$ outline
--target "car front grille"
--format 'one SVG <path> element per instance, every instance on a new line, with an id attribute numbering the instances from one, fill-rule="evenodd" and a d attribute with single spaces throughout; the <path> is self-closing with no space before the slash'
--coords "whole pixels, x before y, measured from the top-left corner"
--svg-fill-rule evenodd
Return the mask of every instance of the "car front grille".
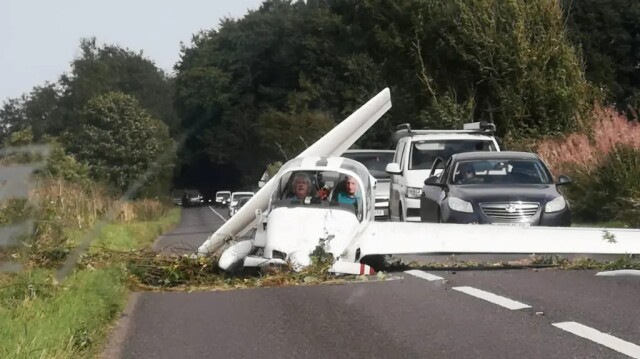
<path id="1" fill-rule="evenodd" d="M 506 202 L 502 203 L 481 203 L 480 206 L 485 215 L 486 215 L 492 219 L 501 222 L 524 222 L 536 214 L 540 206 L 540 203 L 530 202 Z"/>
<path id="2" fill-rule="evenodd" d="M 377 203 L 388 202 L 389 198 L 381 197 L 376 197 L 375 199 L 375 203 Z"/>

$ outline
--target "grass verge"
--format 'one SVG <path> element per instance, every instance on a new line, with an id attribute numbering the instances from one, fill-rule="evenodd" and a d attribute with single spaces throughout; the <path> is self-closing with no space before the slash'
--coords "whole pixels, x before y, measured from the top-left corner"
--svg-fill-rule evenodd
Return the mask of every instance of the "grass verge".
<path id="1" fill-rule="evenodd" d="M 126 264 L 112 257 L 113 261 L 102 261 L 100 266 L 82 265 L 59 286 L 52 285 L 53 270 L 49 269 L 35 268 L 16 274 L 0 274 L 0 358 L 89 358 L 97 355 L 105 340 L 108 327 L 122 309 L 125 303 L 129 283 Z M 158 235 L 172 228 L 178 222 L 180 213 L 178 209 L 170 211 L 168 215 L 156 221 L 133 222 L 106 225 L 90 249 L 89 256 L 95 256 L 108 251 L 129 251 L 148 247 Z"/>

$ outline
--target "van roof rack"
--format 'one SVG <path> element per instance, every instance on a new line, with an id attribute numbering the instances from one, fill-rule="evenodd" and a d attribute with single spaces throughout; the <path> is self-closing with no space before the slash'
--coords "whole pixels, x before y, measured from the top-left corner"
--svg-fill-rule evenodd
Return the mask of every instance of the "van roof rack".
<path id="1" fill-rule="evenodd" d="M 397 129 L 394 134 L 394 139 L 396 143 L 400 138 L 417 135 L 430 134 L 436 134 L 455 133 L 459 134 L 463 133 L 472 134 L 480 134 L 493 136 L 496 131 L 496 127 L 494 123 L 483 121 L 463 124 L 463 129 L 439 129 L 427 130 L 423 129 L 417 130 L 413 130 L 410 124 L 408 123 L 401 124 L 396 127 Z"/>

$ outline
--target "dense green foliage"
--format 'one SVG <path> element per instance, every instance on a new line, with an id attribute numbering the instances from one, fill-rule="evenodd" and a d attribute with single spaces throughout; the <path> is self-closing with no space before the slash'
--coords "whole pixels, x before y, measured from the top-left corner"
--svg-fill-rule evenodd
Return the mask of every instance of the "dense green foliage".
<path id="1" fill-rule="evenodd" d="M 153 186 L 157 190 L 169 187 L 174 162 L 174 150 L 166 124 L 152 118 L 138 103 L 133 97 L 119 93 L 108 93 L 93 98 L 89 101 L 82 112 L 78 126 L 65 132 L 63 140 L 69 151 L 81 161 L 88 164 L 92 176 L 97 180 L 103 181 L 122 191 L 126 191 L 133 184 L 140 181 L 140 175 L 150 172 L 154 173 L 147 181 L 146 187 Z"/>
<path id="2" fill-rule="evenodd" d="M 595 84 L 601 87 L 609 103 L 613 103 L 621 110 L 636 110 L 640 104 L 640 72 L 637 67 L 640 59 L 640 1 L 632 0 L 609 0 L 605 1 L 593 0 L 562 0 L 564 12 L 566 16 L 570 36 L 574 43 L 581 48 L 586 66 L 586 77 Z"/>
<path id="3" fill-rule="evenodd" d="M 588 222 L 602 222 L 617 220 L 635 227 L 640 226 L 640 170 L 640 149 L 636 149 L 629 146 L 617 146 L 607 154 L 603 161 L 592 170 L 577 169 L 572 172 L 575 183 L 567 187 L 568 193 L 571 199 L 576 218 Z"/>

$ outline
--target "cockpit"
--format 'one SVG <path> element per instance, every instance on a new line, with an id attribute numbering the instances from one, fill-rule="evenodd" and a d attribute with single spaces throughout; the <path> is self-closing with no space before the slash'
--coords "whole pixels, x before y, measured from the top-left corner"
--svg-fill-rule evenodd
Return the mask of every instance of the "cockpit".
<path id="1" fill-rule="evenodd" d="M 277 189 L 272 195 L 271 208 L 284 207 L 309 207 L 338 209 L 353 212 L 360 220 L 363 215 L 366 189 L 363 190 L 361 180 L 356 176 L 352 176 L 336 171 L 312 170 L 295 170 L 283 174 L 280 178 Z"/>

